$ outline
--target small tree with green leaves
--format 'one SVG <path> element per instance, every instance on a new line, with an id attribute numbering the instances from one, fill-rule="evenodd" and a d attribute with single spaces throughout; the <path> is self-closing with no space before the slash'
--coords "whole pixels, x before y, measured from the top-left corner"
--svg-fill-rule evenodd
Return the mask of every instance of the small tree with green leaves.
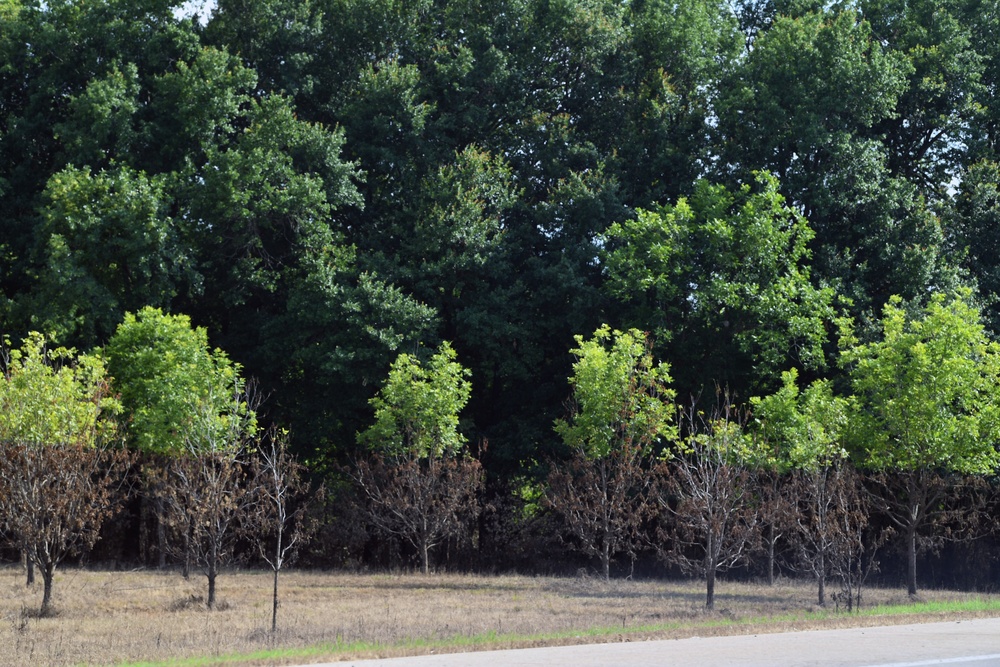
<path id="1" fill-rule="evenodd" d="M 401 354 L 392 365 L 386 383 L 370 402 L 375 410 L 375 424 L 358 436 L 358 441 L 372 451 L 371 459 L 358 461 L 351 474 L 367 502 L 367 514 L 372 524 L 385 534 L 399 537 L 412 545 L 419 553 L 424 573 L 430 573 L 430 552 L 445 539 L 460 536 L 478 514 L 477 492 L 482 483 L 482 466 L 463 451 L 466 440 L 459 430 L 459 415 L 472 393 L 468 373 L 456 359 L 456 352 L 445 341 L 425 364 L 413 355 Z"/>
<path id="2" fill-rule="evenodd" d="M 142 459 L 142 479 L 144 502 L 149 502 L 156 516 L 159 567 L 164 568 L 168 551 L 166 529 L 168 521 L 164 500 L 168 492 L 161 486 L 169 478 L 160 473 L 176 458 L 191 455 L 192 431 L 208 414 L 223 415 L 231 410 L 231 402 L 228 387 L 237 388 L 239 368 L 232 363 L 223 351 L 209 347 L 206 329 L 192 327 L 190 318 L 181 314 L 166 314 L 158 309 L 147 307 L 136 313 L 128 313 L 104 349 L 114 389 L 120 396 L 126 442 Z"/>
<path id="3" fill-rule="evenodd" d="M 85 552 L 97 541 L 102 522 L 114 513 L 118 503 L 119 484 L 130 462 L 127 452 L 116 447 L 116 422 L 114 418 L 120 407 L 111 394 L 103 362 L 98 356 L 78 355 L 71 349 L 48 347 L 42 334 L 30 333 L 20 349 L 10 350 L 5 342 L 0 379 L 0 519 L 11 546 L 23 551 L 28 561 L 40 569 L 44 587 L 41 614 L 47 614 L 51 608 L 53 578 L 57 565 L 68 556 Z"/>
<path id="4" fill-rule="evenodd" d="M 795 508 L 791 514 L 792 536 L 799 567 L 813 575 L 818 584 L 817 599 L 819 605 L 826 605 L 826 579 L 835 572 L 846 578 L 841 585 L 852 604 L 856 596 L 849 593 L 861 584 L 853 575 L 857 570 L 855 566 L 864 547 L 862 536 L 868 522 L 867 509 L 860 492 L 859 480 L 849 462 L 845 446 L 852 400 L 834 395 L 830 381 L 818 380 L 800 392 L 796 371 L 792 370 L 782 374 L 783 386 L 773 395 L 752 398 L 756 419 L 765 438 L 780 450 L 791 471 L 789 494 Z"/>
<path id="5" fill-rule="evenodd" d="M 1000 434 L 1000 344 L 989 340 L 968 290 L 950 296 L 937 293 L 917 315 L 911 315 L 897 296 L 886 303 L 880 325 L 880 339 L 861 343 L 847 320 L 841 324 L 841 358 L 848 371 L 859 404 L 852 425 L 857 442 L 859 464 L 875 472 L 883 487 L 873 499 L 905 537 L 908 567 L 907 580 L 909 595 L 917 593 L 916 560 L 919 537 L 934 538 L 920 534 L 945 512 L 951 475 L 992 473 L 1000 462 L 996 447 Z"/>
<path id="6" fill-rule="evenodd" d="M 674 392 L 667 387 L 670 380 L 668 364 L 654 362 L 649 336 L 637 330 L 613 331 L 605 324 L 588 340 L 576 335 L 577 348 L 570 351 L 576 358 L 570 380 L 573 390 L 567 418 L 556 420 L 555 430 L 573 451 L 568 463 L 553 465 L 548 480 L 547 503 L 564 518 L 574 546 L 585 554 L 600 558 L 602 577 L 610 578 L 610 562 L 617 553 L 630 548 L 636 529 L 643 518 L 649 477 L 649 458 L 656 445 L 674 439 L 673 410 Z"/>

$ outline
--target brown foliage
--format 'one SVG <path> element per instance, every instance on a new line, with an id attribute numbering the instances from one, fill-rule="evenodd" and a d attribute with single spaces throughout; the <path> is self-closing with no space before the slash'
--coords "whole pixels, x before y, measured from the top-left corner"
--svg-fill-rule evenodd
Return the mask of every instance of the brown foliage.
<path id="1" fill-rule="evenodd" d="M 664 559 L 679 566 L 686 573 L 704 577 L 706 582 L 706 609 L 713 609 L 716 574 L 746 561 L 757 539 L 759 518 L 752 475 L 735 450 L 735 440 L 741 436 L 742 422 L 726 405 L 707 421 L 692 407 L 684 417 L 689 434 L 687 450 L 657 469 L 657 498 L 661 519 L 660 537 L 663 543 L 660 552 Z"/>
<path id="2" fill-rule="evenodd" d="M 363 500 L 366 518 L 380 533 L 400 538 L 412 545 L 420 555 L 424 574 L 430 571 L 430 552 L 447 539 L 466 537 L 479 514 L 478 493 L 482 485 L 482 467 L 476 459 L 461 457 L 437 457 L 422 458 L 412 453 L 396 457 L 386 457 L 376 454 L 369 460 L 358 461 L 351 474 Z"/>
<path id="3" fill-rule="evenodd" d="M 604 580 L 610 579 L 610 561 L 620 552 L 634 553 L 638 529 L 646 514 L 649 475 L 643 448 L 630 442 L 626 442 L 603 457 L 593 458 L 580 451 L 564 464 L 553 466 L 549 475 L 545 502 L 563 518 L 567 529 L 574 539 L 572 545 L 582 553 L 600 558 Z"/>
<path id="4" fill-rule="evenodd" d="M 166 543 L 170 555 L 183 561 L 186 571 L 191 564 L 201 567 L 208 580 L 207 607 L 214 608 L 216 601 L 216 579 L 222 566 L 230 562 L 233 556 L 233 547 L 246 527 L 246 521 L 253 503 L 253 495 L 241 449 L 234 449 L 182 455 L 172 458 L 159 473 L 164 478 L 154 486 L 160 491 L 165 523 L 174 538 Z"/>
<path id="5" fill-rule="evenodd" d="M 102 523 L 117 510 L 125 473 L 131 462 L 131 455 L 123 450 L 77 445 L 34 445 L 3 443 L 0 447 L 0 520 L 12 546 L 22 550 L 29 562 L 37 565 L 42 575 L 44 588 L 41 614 L 50 613 L 53 575 L 58 564 L 67 557 L 87 552 L 97 540 Z"/>

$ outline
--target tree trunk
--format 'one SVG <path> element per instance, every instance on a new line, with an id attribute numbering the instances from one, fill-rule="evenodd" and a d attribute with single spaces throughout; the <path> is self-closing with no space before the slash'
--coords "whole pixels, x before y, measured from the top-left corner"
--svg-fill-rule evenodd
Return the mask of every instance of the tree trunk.
<path id="1" fill-rule="evenodd" d="M 715 563 L 712 561 L 706 569 L 706 610 L 714 610 L 714 598 L 715 588 L 716 570 Z"/>
<path id="2" fill-rule="evenodd" d="M 906 539 L 907 541 L 907 557 L 908 571 L 907 573 L 908 593 L 911 597 L 917 595 L 916 572 L 916 526 L 911 522 L 907 529 Z"/>
<path id="3" fill-rule="evenodd" d="M 182 575 L 184 579 L 188 579 L 190 573 L 191 549 L 191 532 L 193 529 L 193 524 L 189 521 L 188 529 L 184 531 L 183 543 L 184 557 L 182 567 Z"/>
<path id="4" fill-rule="evenodd" d="M 22 557 L 24 561 L 26 572 L 26 586 L 29 587 L 34 585 L 35 581 L 35 570 L 34 561 L 28 556 L 26 552 L 22 552 Z"/>
<path id="5" fill-rule="evenodd" d="M 218 554 L 217 547 L 213 542 L 208 555 L 207 569 L 206 567 L 208 582 L 208 596 L 206 604 L 209 609 L 214 609 L 216 597 L 216 579 L 218 571 Z"/>
<path id="6" fill-rule="evenodd" d="M 272 612 L 272 623 L 271 630 L 272 634 L 276 632 L 277 615 L 278 607 L 278 590 L 279 568 L 276 563 L 276 565 L 273 571 L 273 589 Z"/>
<path id="7" fill-rule="evenodd" d="M 208 580 L 208 596 L 206 605 L 210 609 L 214 609 L 216 596 L 216 578 L 217 574 L 214 568 L 210 568 L 207 576 Z"/>
<path id="8" fill-rule="evenodd" d="M 48 563 L 42 568 L 43 586 L 43 598 L 41 606 L 40 615 L 44 617 L 48 615 L 51 611 L 52 585 L 55 568 L 55 563 Z"/>
<path id="9" fill-rule="evenodd" d="M 423 572 L 424 576 L 429 574 L 429 547 L 426 539 L 421 541 L 421 551 Z"/>
<path id="10" fill-rule="evenodd" d="M 166 529 L 164 519 L 166 513 L 163 504 L 163 498 L 157 498 L 156 503 L 157 539 L 158 561 L 158 569 L 163 570 L 166 566 L 166 558 L 167 544 Z"/>
<path id="11" fill-rule="evenodd" d="M 775 541 L 776 541 L 774 524 L 770 524 L 768 531 L 767 567 L 767 582 L 769 586 L 773 586 L 775 583 Z"/>
<path id="12" fill-rule="evenodd" d="M 818 606 L 825 606 L 825 558 L 823 553 L 821 552 L 818 556 L 817 579 L 818 577 Z"/>
<path id="13" fill-rule="evenodd" d="M 607 538 L 602 541 L 601 560 L 603 580 L 610 581 L 610 549 Z"/>

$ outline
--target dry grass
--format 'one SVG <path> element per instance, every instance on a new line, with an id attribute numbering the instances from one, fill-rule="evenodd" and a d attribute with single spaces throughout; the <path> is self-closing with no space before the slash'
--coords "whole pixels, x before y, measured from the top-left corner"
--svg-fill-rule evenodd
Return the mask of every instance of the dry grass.
<path id="1" fill-rule="evenodd" d="M 6 665 L 68 665 L 166 661 L 177 658 L 243 655 L 231 664 L 282 664 L 439 651 L 736 633 L 887 623 L 887 617 L 846 616 L 814 608 L 814 588 L 806 582 L 786 582 L 773 586 L 720 582 L 714 614 L 703 611 L 703 590 L 697 582 L 621 581 L 604 582 L 598 579 L 509 576 L 356 574 L 293 572 L 283 575 L 279 635 L 270 637 L 270 578 L 267 572 L 231 572 L 219 577 L 221 608 L 209 613 L 200 602 L 206 584 L 201 576 L 185 581 L 177 573 L 62 570 L 55 581 L 55 618 L 38 618 L 31 612 L 40 605 L 40 586 L 26 590 L 19 567 L 0 568 L 0 584 L 6 594 L 0 598 L 0 662 Z M 869 605 L 909 604 L 904 591 L 870 589 L 865 603 Z M 1000 598 L 940 591 L 924 593 L 926 601 L 986 600 L 1000 611 Z M 915 614 L 894 616 L 897 622 L 939 618 L 940 611 L 917 608 Z M 988 611 L 958 612 L 964 615 L 1000 613 Z"/>

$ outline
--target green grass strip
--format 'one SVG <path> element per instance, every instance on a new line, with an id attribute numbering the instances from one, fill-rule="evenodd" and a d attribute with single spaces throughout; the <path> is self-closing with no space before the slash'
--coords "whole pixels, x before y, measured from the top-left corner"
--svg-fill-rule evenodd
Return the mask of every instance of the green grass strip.
<path id="1" fill-rule="evenodd" d="M 759 617 L 707 619 L 693 622 L 679 621 L 647 625 L 630 625 L 610 627 L 596 627 L 550 633 L 528 634 L 500 633 L 493 631 L 477 635 L 463 635 L 440 639 L 413 639 L 392 644 L 382 644 L 370 642 L 326 643 L 305 647 L 267 649 L 246 653 L 171 659 L 166 661 L 119 663 L 118 667 L 206 667 L 244 662 L 314 658 L 320 656 L 334 656 L 347 653 L 365 653 L 383 651 L 390 649 L 416 649 L 457 648 L 545 641 L 555 641 L 585 637 L 597 638 L 625 634 L 651 634 L 683 629 L 751 626 L 814 621 L 856 617 L 874 618 L 913 615 L 938 615 L 964 613 L 1000 612 L 1000 601 L 978 598 L 961 601 L 939 601 L 868 607 L 854 613 L 840 612 L 829 610 L 805 611 Z"/>

